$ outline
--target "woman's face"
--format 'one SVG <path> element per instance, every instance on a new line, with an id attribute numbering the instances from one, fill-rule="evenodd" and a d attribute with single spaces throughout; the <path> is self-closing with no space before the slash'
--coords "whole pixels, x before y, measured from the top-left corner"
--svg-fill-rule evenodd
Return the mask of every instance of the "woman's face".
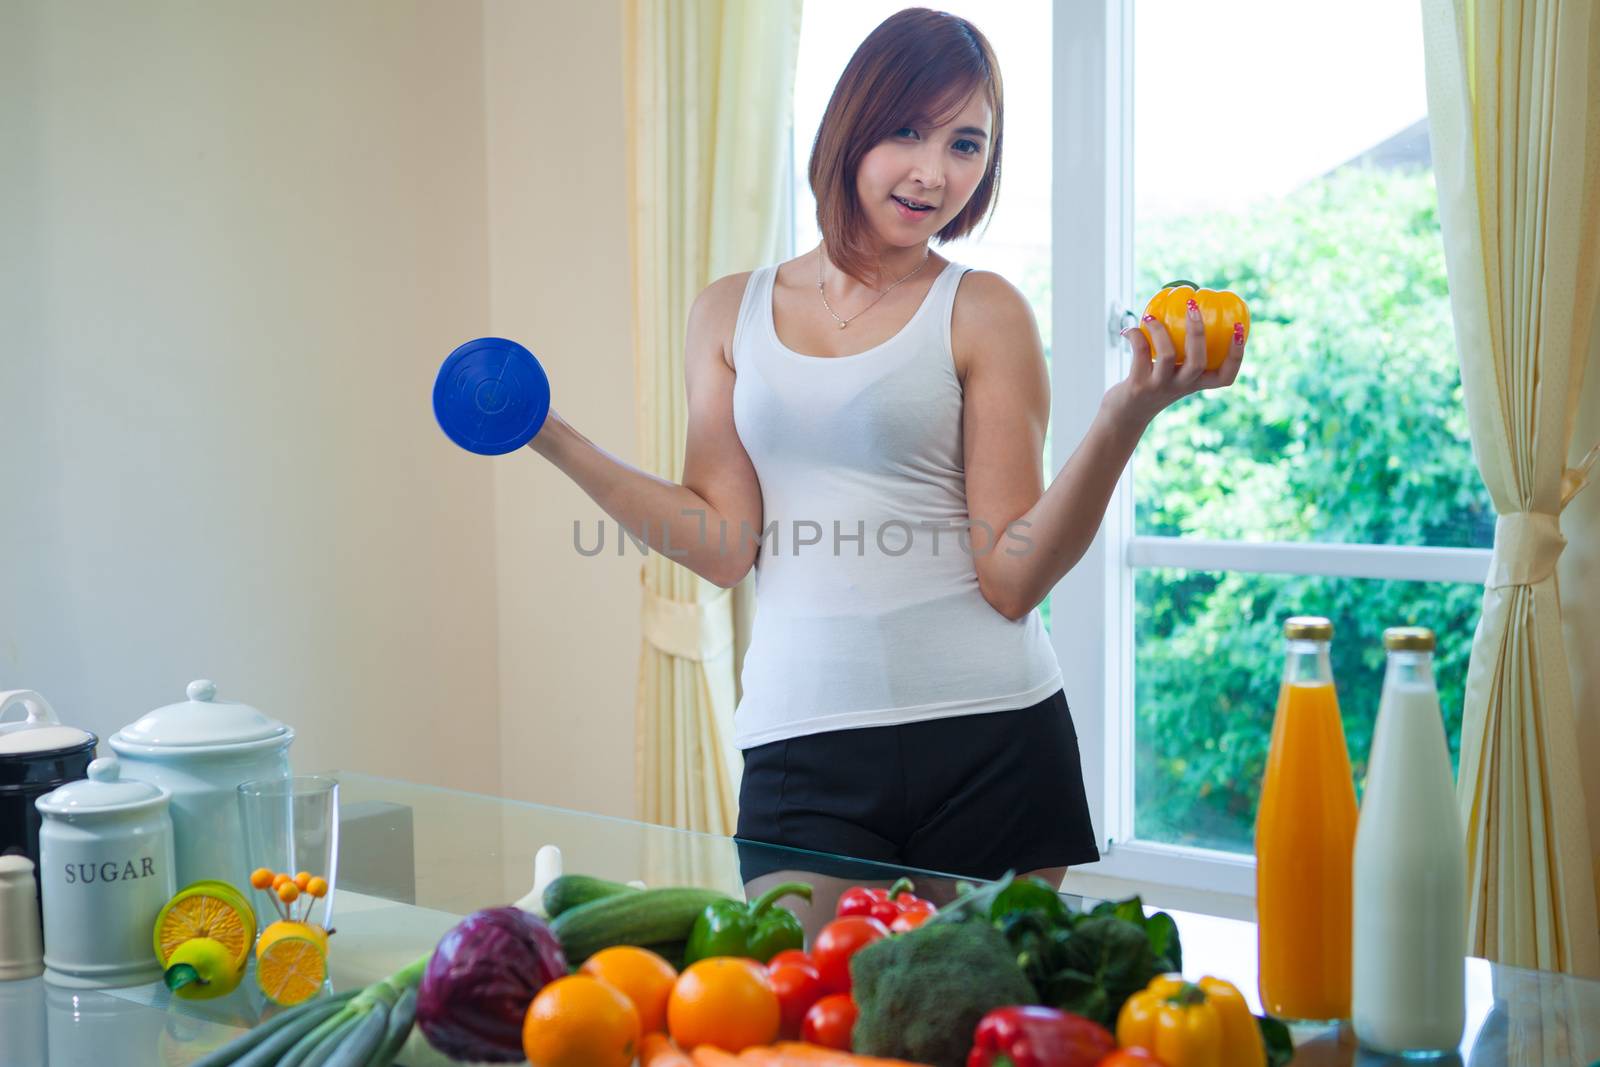
<path id="1" fill-rule="evenodd" d="M 963 210 L 987 170 L 992 113 L 982 92 L 974 92 L 956 116 L 940 127 L 902 128 L 872 148 L 863 158 L 857 172 L 856 191 L 863 210 L 882 242 L 892 247 L 910 247 L 927 240 Z M 916 210 L 905 201 L 927 206 L 927 210 Z"/>

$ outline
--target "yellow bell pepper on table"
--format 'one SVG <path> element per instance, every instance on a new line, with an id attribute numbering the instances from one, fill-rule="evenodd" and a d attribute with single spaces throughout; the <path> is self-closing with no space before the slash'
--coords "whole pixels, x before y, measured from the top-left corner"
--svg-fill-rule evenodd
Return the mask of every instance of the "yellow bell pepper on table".
<path id="1" fill-rule="evenodd" d="M 1192 984 L 1177 975 L 1161 975 L 1127 1000 L 1117 1018 L 1116 1035 L 1120 1047 L 1141 1047 L 1154 1054 L 1165 1067 L 1264 1067 L 1266 1060 L 1264 1044 L 1256 1020 L 1238 989 L 1225 980 L 1207 976 Z"/>

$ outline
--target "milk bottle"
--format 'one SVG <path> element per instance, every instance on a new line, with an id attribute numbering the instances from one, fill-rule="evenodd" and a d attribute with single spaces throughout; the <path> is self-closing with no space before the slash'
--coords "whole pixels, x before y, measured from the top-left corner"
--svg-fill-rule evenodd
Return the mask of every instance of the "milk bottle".
<path id="1" fill-rule="evenodd" d="M 1391 628 L 1383 634 L 1388 660 L 1354 847 L 1352 1021 L 1360 1043 L 1375 1051 L 1412 1056 L 1454 1051 L 1463 1033 L 1465 1004 L 1466 909 L 1464 836 L 1455 795 L 1440 706 L 1432 672 L 1433 632 L 1420 628 Z"/>

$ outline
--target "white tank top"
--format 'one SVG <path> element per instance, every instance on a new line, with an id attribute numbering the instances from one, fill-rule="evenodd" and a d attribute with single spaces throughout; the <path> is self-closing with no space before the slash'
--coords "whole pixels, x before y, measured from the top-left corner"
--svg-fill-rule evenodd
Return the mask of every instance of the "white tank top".
<path id="1" fill-rule="evenodd" d="M 764 508 L 763 529 L 744 533 L 762 541 L 756 559 L 756 607 L 735 718 L 735 744 L 742 748 L 824 731 L 884 725 L 1029 707 L 1061 688 L 1061 671 L 1036 609 L 1015 623 L 1002 616 L 980 593 L 967 514 L 962 431 L 962 393 L 951 350 L 951 317 L 956 291 L 967 268 L 951 263 L 942 271 L 910 321 L 892 338 L 859 354 L 832 358 L 801 355 L 779 341 L 771 309 L 776 266 L 754 270 L 746 286 L 733 339 L 735 425 L 759 478 Z M 1002 540 L 997 551 L 1022 549 L 1020 540 Z M 978 545 L 994 543 L 979 529 Z"/>

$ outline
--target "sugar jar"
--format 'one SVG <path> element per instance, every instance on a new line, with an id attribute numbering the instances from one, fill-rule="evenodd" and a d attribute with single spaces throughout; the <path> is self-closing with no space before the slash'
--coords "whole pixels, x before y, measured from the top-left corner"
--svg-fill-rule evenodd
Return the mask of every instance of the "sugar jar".
<path id="1" fill-rule="evenodd" d="M 81 989 L 134 985 L 159 979 L 162 971 L 153 949 L 153 929 L 160 910 L 175 893 L 173 834 L 168 792 L 151 783 L 122 779 L 118 758 L 106 756 L 90 763 L 87 780 L 68 783 L 35 801 L 42 818 L 40 839 L 45 981 Z"/>

